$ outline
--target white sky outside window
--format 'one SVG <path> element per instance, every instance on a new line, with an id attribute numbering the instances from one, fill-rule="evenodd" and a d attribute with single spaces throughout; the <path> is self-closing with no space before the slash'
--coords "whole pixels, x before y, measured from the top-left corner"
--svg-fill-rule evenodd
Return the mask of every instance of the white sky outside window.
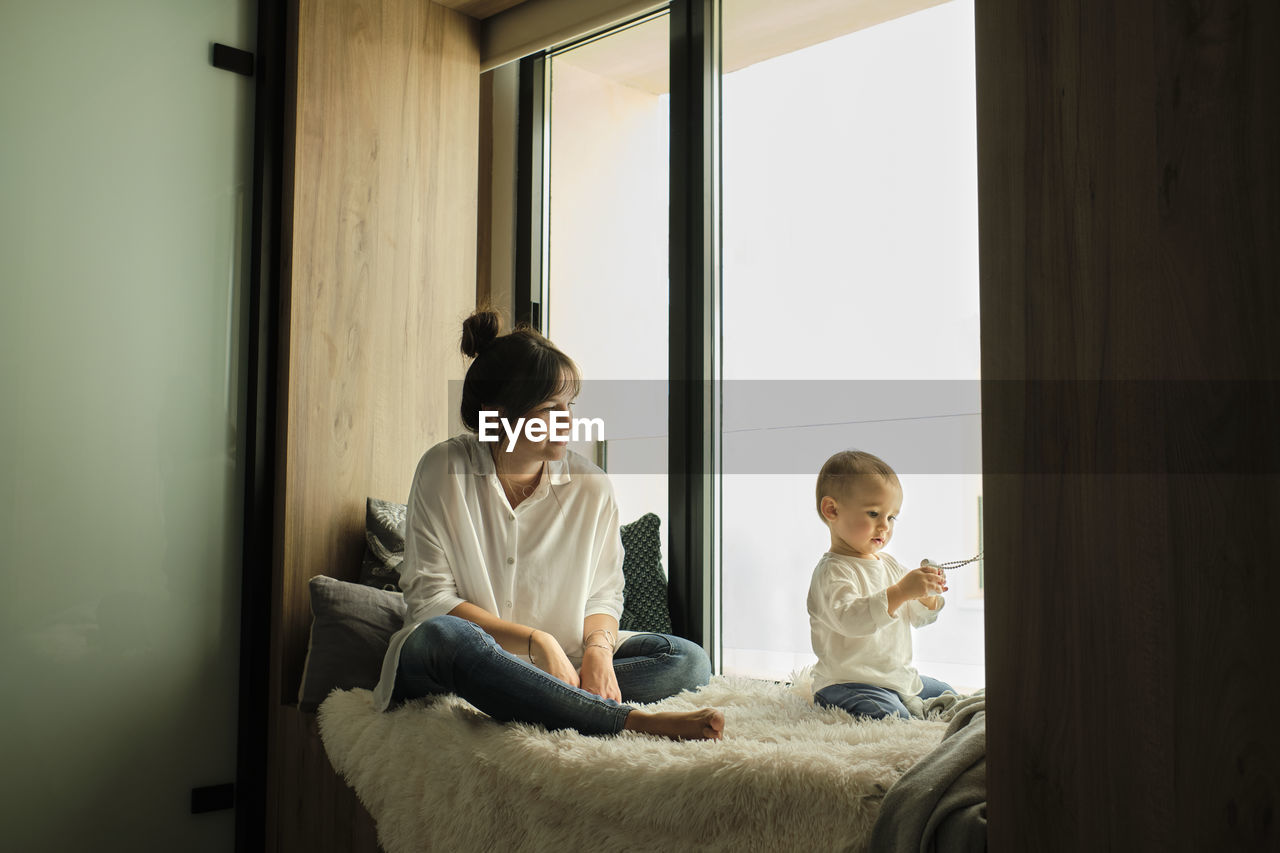
<path id="1" fill-rule="evenodd" d="M 668 176 L 669 144 L 668 20 L 664 15 L 551 57 L 547 331 L 552 340 L 578 363 L 585 381 L 573 416 L 605 420 L 609 470 L 623 524 L 652 511 L 662 519 L 664 568 L 667 515 L 667 417 L 665 387 L 668 371 Z M 591 458 L 595 447 L 573 444 L 572 448 Z"/>
<path id="2" fill-rule="evenodd" d="M 980 476 L 976 132 L 972 3 L 958 0 L 746 67 L 725 76 L 723 95 L 724 320 L 723 642 L 725 672 L 781 679 L 813 660 L 805 601 L 812 570 L 830 538 L 815 511 L 816 473 L 828 455 L 851 446 L 880 454 L 900 472 L 906 499 L 889 552 L 910 568 L 926 557 L 939 561 L 968 558 L 978 551 Z M 914 634 L 916 665 L 922 672 L 970 689 L 984 684 L 981 596 L 976 565 L 952 573 L 947 609 L 937 623 Z M 734 473 L 752 470 L 769 457 L 786 457 L 788 470 L 770 474 Z M 841 380 L 895 380 L 853 388 L 853 399 L 830 399 L 851 388 Z M 807 380 L 798 396 L 779 393 L 797 380 Z"/>

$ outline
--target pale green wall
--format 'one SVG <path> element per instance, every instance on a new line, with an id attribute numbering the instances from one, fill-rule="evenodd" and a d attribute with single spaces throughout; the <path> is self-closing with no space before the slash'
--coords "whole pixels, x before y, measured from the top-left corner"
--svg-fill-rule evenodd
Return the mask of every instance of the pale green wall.
<path id="1" fill-rule="evenodd" d="M 0 550 L 5 572 L 0 604 L 0 739 L 4 782 L 0 810 L 4 848 L 14 850 L 230 850 L 234 813 L 189 814 L 189 789 L 235 779 L 241 481 L 240 434 L 248 194 L 251 186 L 252 81 L 209 66 L 211 41 L 253 48 L 252 5 L 246 0 L 0 0 L 0 412 Z"/>

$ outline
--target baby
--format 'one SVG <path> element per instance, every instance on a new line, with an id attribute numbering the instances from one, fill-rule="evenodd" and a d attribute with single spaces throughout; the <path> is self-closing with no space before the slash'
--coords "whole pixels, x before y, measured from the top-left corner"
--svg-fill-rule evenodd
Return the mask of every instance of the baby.
<path id="1" fill-rule="evenodd" d="M 815 703 L 844 709 L 854 715 L 880 719 L 892 715 L 911 717 L 903 697 L 931 698 L 951 689 L 946 683 L 919 674 L 912 665 L 911 628 L 933 623 L 944 604 L 945 576 L 942 570 L 930 567 L 908 570 L 882 549 L 889 544 L 904 495 L 896 473 L 878 457 L 861 451 L 843 451 L 832 456 L 821 469 L 816 486 L 817 510 L 830 532 L 830 550 L 822 556 L 814 571 L 807 601 L 813 649 L 819 660 L 814 670 Z"/>

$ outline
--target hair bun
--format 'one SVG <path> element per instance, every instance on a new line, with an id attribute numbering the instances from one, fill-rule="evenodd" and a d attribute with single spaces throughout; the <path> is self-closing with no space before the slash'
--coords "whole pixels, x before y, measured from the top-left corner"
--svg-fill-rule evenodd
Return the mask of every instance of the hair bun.
<path id="1" fill-rule="evenodd" d="M 474 358 L 486 349 L 499 334 L 501 326 L 501 318 L 496 312 L 489 310 L 481 310 L 475 312 L 463 322 L 460 347 L 462 352 L 469 357 Z"/>

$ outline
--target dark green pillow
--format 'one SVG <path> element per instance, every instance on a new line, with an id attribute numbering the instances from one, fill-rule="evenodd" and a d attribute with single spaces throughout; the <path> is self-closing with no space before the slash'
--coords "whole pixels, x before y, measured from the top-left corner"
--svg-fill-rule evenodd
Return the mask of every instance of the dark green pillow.
<path id="1" fill-rule="evenodd" d="M 667 580 L 662 570 L 660 544 L 660 518 L 649 512 L 632 523 L 621 526 L 620 530 L 624 553 L 623 571 L 625 579 L 623 612 L 619 624 L 621 630 L 671 634 L 672 628 L 667 599 Z"/>

